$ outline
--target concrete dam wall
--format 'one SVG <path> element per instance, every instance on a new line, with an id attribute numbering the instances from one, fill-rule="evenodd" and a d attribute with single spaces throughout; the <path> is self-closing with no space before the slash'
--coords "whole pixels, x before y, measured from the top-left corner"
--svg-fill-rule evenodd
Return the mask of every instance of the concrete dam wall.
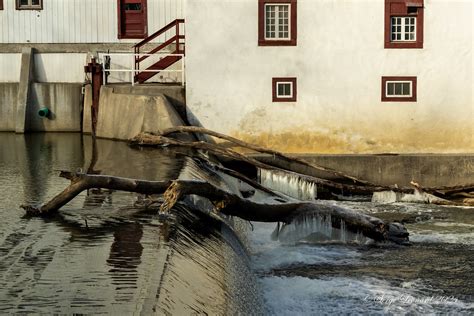
<path id="1" fill-rule="evenodd" d="M 19 82 L 0 82 L 0 131 L 11 131 L 19 133 L 30 132 L 77 132 L 81 131 L 82 110 L 82 83 L 44 82 L 36 82 L 34 62 L 34 54 L 33 49 L 29 48 L 24 50 L 21 55 L 21 66 Z M 38 114 L 39 110 L 44 108 L 48 108 L 47 114 L 42 117 Z"/>

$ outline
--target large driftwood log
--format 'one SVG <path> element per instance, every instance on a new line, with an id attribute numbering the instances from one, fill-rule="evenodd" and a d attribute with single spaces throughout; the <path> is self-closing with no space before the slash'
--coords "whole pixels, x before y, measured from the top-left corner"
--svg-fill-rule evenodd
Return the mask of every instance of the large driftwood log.
<path id="1" fill-rule="evenodd" d="M 292 157 L 281 152 L 270 149 L 245 142 L 239 139 L 220 133 L 202 127 L 192 126 L 175 126 L 161 131 L 160 136 L 166 136 L 173 133 L 197 133 L 204 134 L 228 141 L 240 147 L 252 150 L 257 152 L 271 155 L 289 162 L 296 162 L 307 167 L 332 174 L 337 177 L 350 180 L 357 184 L 362 184 L 372 186 L 376 186 L 369 182 L 352 176 L 333 169 L 321 166 L 296 157 Z"/>
<path id="2" fill-rule="evenodd" d="M 317 202 L 260 203 L 243 198 L 235 194 L 223 190 L 207 182 L 183 180 L 165 181 L 148 181 L 133 179 L 77 173 L 62 172 L 61 176 L 71 180 L 71 185 L 47 203 L 38 208 L 30 206 L 22 206 L 30 216 L 46 216 L 54 214 L 63 206 L 84 190 L 92 188 L 101 188 L 134 192 L 145 194 L 160 194 L 164 193 L 165 201 L 159 209 L 163 212 L 168 212 L 182 198 L 187 195 L 197 195 L 208 199 L 215 205 L 215 210 L 229 216 L 237 216 L 248 221 L 275 222 L 288 222 L 296 216 L 309 212 L 331 217 L 333 227 L 340 228 L 342 220 L 348 230 L 361 233 L 365 236 L 378 241 L 391 241 L 399 243 L 408 242 L 408 234 L 405 228 L 399 224 L 386 222 L 368 215 L 356 213 L 350 210 Z"/>
<path id="3" fill-rule="evenodd" d="M 289 162 L 296 162 L 307 167 L 318 170 L 330 173 L 338 177 L 351 180 L 358 184 L 363 184 L 372 187 L 380 187 L 380 186 L 370 182 L 341 172 L 336 170 L 318 165 L 299 158 L 290 156 L 281 152 L 270 149 L 245 142 L 236 138 L 220 133 L 202 127 L 192 126 L 175 126 L 161 131 L 160 136 L 166 136 L 173 133 L 197 133 L 204 134 L 225 140 L 240 147 L 250 149 L 257 152 L 271 155 L 282 159 Z M 439 197 L 443 196 L 445 197 L 457 194 L 469 198 L 474 198 L 474 183 L 464 185 L 452 186 L 428 187 L 422 188 L 417 184 L 411 183 L 418 189 L 422 189 L 423 192 L 433 194 Z M 406 192 L 408 189 L 399 188 L 393 187 L 394 191 L 401 192 Z M 468 192 L 473 192 L 472 194 Z"/>
<path id="4" fill-rule="evenodd" d="M 424 198 L 419 200 L 413 200 L 412 202 L 428 203 L 446 205 L 474 205 L 474 184 L 470 184 L 450 187 L 420 187 L 414 186 L 414 188 L 393 186 L 386 186 L 376 185 L 360 179 L 341 173 L 337 171 L 306 162 L 302 159 L 291 157 L 277 151 L 271 150 L 247 143 L 229 136 L 222 134 L 203 128 L 191 126 L 182 126 L 178 127 L 173 127 L 162 131 L 160 135 L 156 135 L 148 133 L 142 133 L 130 140 L 130 145 L 143 146 L 176 146 L 207 151 L 215 155 L 222 156 L 245 162 L 261 169 L 271 170 L 276 173 L 292 175 L 326 188 L 330 191 L 337 190 L 352 194 L 371 194 L 375 192 L 390 191 L 406 194 L 413 194 L 418 191 Z M 161 136 L 179 132 L 194 132 L 206 134 L 227 140 L 239 146 L 251 149 L 260 152 L 273 155 L 291 162 L 296 162 L 311 168 L 328 172 L 339 177 L 352 180 L 355 184 L 342 183 L 290 171 L 266 164 L 255 159 L 220 145 L 208 143 L 200 141 L 196 142 L 185 142 L 163 136 Z"/>
<path id="5" fill-rule="evenodd" d="M 369 194 L 380 191 L 391 191 L 407 193 L 413 193 L 413 188 L 400 188 L 393 186 L 380 186 L 370 185 L 348 184 L 336 182 L 329 180 L 301 174 L 269 165 L 230 149 L 225 148 L 221 146 L 201 141 L 191 142 L 182 141 L 158 135 L 154 135 L 149 133 L 141 133 L 128 142 L 132 146 L 146 146 L 151 147 L 176 146 L 206 151 L 213 154 L 222 156 L 245 162 L 258 168 L 286 174 L 293 175 L 327 188 L 341 190 L 345 192 L 356 194 Z"/>

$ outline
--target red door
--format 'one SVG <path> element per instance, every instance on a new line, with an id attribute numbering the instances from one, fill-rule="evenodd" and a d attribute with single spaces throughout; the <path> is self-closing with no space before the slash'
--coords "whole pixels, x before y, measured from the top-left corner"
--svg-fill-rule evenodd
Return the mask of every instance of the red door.
<path id="1" fill-rule="evenodd" d="M 147 4 L 147 0 L 118 0 L 118 38 L 143 38 L 147 37 L 147 12 L 146 8 Z"/>

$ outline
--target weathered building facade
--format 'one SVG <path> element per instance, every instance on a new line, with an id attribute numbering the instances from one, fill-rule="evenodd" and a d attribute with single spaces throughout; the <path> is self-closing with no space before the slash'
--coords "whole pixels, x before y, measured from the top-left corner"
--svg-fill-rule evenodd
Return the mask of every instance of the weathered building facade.
<path id="1" fill-rule="evenodd" d="M 21 48 L 27 46 L 35 47 L 35 65 L 38 82 L 84 82 L 84 77 L 83 67 L 91 56 L 107 52 L 133 52 L 133 45 L 175 19 L 184 17 L 184 10 L 183 1 L 179 0 L 0 0 L 0 70 L 0 82 L 19 82 L 20 72 Z M 173 35 L 171 31 L 153 41 L 163 42 Z M 123 58 L 116 63 L 129 66 L 131 58 Z"/>
<path id="2" fill-rule="evenodd" d="M 473 17 L 474 2 L 470 0 L 251 0 L 221 1 L 217 0 L 188 0 L 186 4 L 187 44 L 187 104 L 191 118 L 209 128 L 281 150 L 293 152 L 347 153 L 472 153 L 474 149 Z"/>
<path id="3" fill-rule="evenodd" d="M 137 64 L 133 46 L 171 22 L 184 16 L 183 1 L 179 0 L 0 0 L 0 131 L 81 131 L 82 100 L 83 84 L 91 78 L 84 73 L 84 67 L 93 56 L 103 63 L 106 53 L 116 53 L 109 61 L 107 69 L 113 69 L 107 77 L 109 82 L 120 82 L 129 83 L 134 76 L 133 68 Z M 176 34 L 174 29 L 170 29 L 147 43 L 155 46 L 167 41 Z M 175 81 L 182 78 L 174 72 L 161 74 L 157 81 Z M 54 115 L 48 119 L 44 119 L 35 114 L 43 107 L 49 108 Z M 145 63 L 141 63 L 142 69 L 147 67 L 163 56 L 152 56 L 156 59 L 149 58 Z M 162 52 L 165 56 L 171 52 L 167 47 Z M 139 53 L 148 52 L 145 45 Z"/>

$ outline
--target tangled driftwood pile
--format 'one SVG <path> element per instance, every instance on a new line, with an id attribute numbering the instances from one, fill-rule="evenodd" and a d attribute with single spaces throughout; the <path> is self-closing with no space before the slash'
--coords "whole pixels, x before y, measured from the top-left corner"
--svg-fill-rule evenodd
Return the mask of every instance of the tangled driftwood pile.
<path id="1" fill-rule="evenodd" d="M 351 194 L 371 194 L 375 192 L 390 191 L 402 194 L 410 194 L 417 193 L 420 201 L 439 204 L 471 204 L 474 200 L 474 185 L 438 188 L 423 188 L 414 182 L 412 188 L 402 188 L 395 186 L 380 186 L 331 169 L 325 168 L 282 153 L 250 144 L 226 135 L 202 128 L 189 126 L 182 126 L 164 130 L 160 135 L 143 133 L 130 140 L 130 146 L 177 147 L 186 148 L 191 151 L 189 155 L 217 174 L 222 173 L 240 181 L 253 188 L 251 193 L 240 191 L 232 192 L 207 182 L 195 180 L 149 181 L 83 173 L 61 172 L 61 176 L 68 179 L 72 182 L 66 189 L 51 200 L 40 207 L 22 206 L 30 216 L 50 216 L 84 190 L 99 188 L 127 191 L 148 195 L 163 195 L 164 201 L 160 207 L 160 212 L 170 212 L 175 204 L 186 196 L 196 195 L 209 200 L 215 208 L 211 211 L 252 221 L 277 222 L 291 222 L 293 218 L 305 213 L 313 213 L 330 218 L 333 227 L 340 228 L 342 224 L 347 230 L 364 235 L 377 241 L 390 241 L 402 243 L 408 242 L 408 232 L 402 224 L 389 222 L 345 208 L 315 201 L 299 201 L 285 196 L 264 186 L 235 169 L 226 168 L 218 162 L 219 158 L 223 157 L 248 164 L 257 168 L 295 175 L 328 191 L 343 192 Z M 303 174 L 269 165 L 231 149 L 232 146 L 241 147 L 266 154 L 291 162 L 297 162 L 304 165 L 308 168 L 333 175 L 343 181 L 335 181 Z M 232 144 L 217 144 L 213 142 L 197 141 L 184 141 L 168 136 L 174 133 L 199 133 L 222 139 Z M 263 192 L 274 199 L 262 201 L 254 198 L 256 190 Z M 215 160 L 207 157 L 214 156 Z"/>

